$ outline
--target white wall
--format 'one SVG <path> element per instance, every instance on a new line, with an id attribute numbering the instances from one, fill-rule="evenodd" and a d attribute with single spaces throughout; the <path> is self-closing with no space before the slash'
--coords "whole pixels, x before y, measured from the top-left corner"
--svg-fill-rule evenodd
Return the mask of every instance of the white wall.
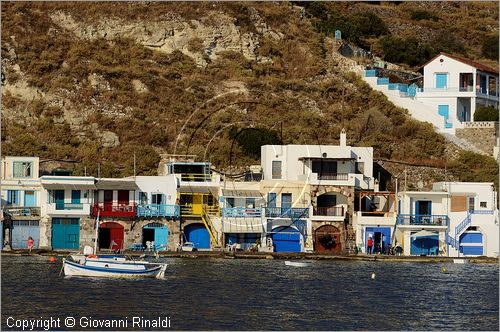
<path id="1" fill-rule="evenodd" d="M 14 179 L 13 174 L 13 166 L 14 162 L 31 162 L 32 164 L 31 177 L 27 178 L 24 177 L 19 179 L 39 179 L 39 157 L 20 157 L 6 156 L 2 158 L 2 171 L 1 176 L 2 180 L 9 179 Z"/>
<path id="2" fill-rule="evenodd" d="M 364 162 L 364 176 L 372 178 L 373 172 L 373 147 L 357 147 L 326 145 L 266 145 L 261 147 L 261 164 L 263 171 L 263 176 L 265 180 L 272 180 L 272 161 L 282 161 L 282 180 L 289 180 L 294 181 L 299 180 L 299 175 L 307 174 L 312 171 L 305 165 L 308 163 L 298 159 L 300 158 L 322 158 L 326 152 L 326 158 L 353 158 L 352 162 L 347 161 L 343 164 L 339 163 L 338 173 L 354 173 L 354 161 L 360 162 Z"/>
<path id="3" fill-rule="evenodd" d="M 474 84 L 475 82 L 476 68 L 451 58 L 445 55 L 440 55 L 424 67 L 424 89 L 431 88 L 435 88 L 436 78 L 436 73 L 448 73 L 448 84 L 447 88 L 459 88 L 459 73 L 472 73 L 474 78 Z"/>
<path id="4" fill-rule="evenodd" d="M 467 182 L 438 182 L 433 184 L 433 190 L 439 191 L 443 191 L 448 190 L 452 194 L 466 194 L 475 198 L 475 202 L 474 210 L 493 210 L 497 209 L 496 195 L 494 191 L 494 187 L 493 183 Z M 480 202 L 487 202 L 487 208 L 480 208 Z"/>
<path id="5" fill-rule="evenodd" d="M 432 208 L 431 206 L 433 216 L 436 215 L 448 214 L 449 209 L 448 198 L 448 194 L 445 192 L 407 192 L 406 195 L 404 193 L 400 193 L 399 196 L 400 207 L 399 214 L 415 214 L 415 201 L 426 200 L 431 201 Z"/>
<path id="6" fill-rule="evenodd" d="M 164 193 L 166 201 L 165 204 L 175 204 L 177 197 L 177 181 L 176 176 L 172 174 L 173 175 L 159 176 L 136 176 L 136 183 L 139 189 L 136 193 L 136 199 L 139 203 L 139 192 L 146 192 L 148 196 L 148 202 L 151 203 L 152 193 Z"/>

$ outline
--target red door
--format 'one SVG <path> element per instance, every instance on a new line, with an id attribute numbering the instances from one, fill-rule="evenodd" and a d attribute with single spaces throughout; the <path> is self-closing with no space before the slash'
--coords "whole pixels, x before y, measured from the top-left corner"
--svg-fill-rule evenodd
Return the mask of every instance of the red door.
<path id="1" fill-rule="evenodd" d="M 112 210 L 113 196 L 113 191 L 111 190 L 104 190 L 104 211 L 110 211 Z"/>
<path id="2" fill-rule="evenodd" d="M 109 238 L 100 237 L 100 248 L 102 249 L 106 248 L 107 249 L 123 249 L 124 241 L 124 227 L 118 223 L 112 222 L 106 222 L 101 225 L 100 228 L 105 229 L 110 232 L 103 232 L 104 234 L 109 233 Z"/>
<path id="3" fill-rule="evenodd" d="M 127 190 L 119 190 L 118 193 L 118 204 L 121 205 L 128 205 L 129 203 L 129 191 Z"/>
<path id="4" fill-rule="evenodd" d="M 341 233 L 339 229 L 331 225 L 325 225 L 318 228 L 315 232 L 314 243 L 314 247 L 316 252 L 327 252 L 336 254 L 340 254 L 342 252 Z"/>

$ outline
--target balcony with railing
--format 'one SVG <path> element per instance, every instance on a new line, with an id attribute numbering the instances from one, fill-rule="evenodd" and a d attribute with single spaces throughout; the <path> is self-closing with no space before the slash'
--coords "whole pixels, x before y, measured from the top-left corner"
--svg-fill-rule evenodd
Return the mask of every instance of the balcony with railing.
<path id="1" fill-rule="evenodd" d="M 450 218 L 446 215 L 434 215 L 412 214 L 399 214 L 397 217 L 397 224 L 404 226 L 440 226 L 447 227 Z"/>
<path id="2" fill-rule="evenodd" d="M 8 206 L 4 207 L 4 212 L 7 213 L 13 217 L 39 217 L 40 215 L 40 207 L 29 207 L 11 206 Z"/>
<path id="3" fill-rule="evenodd" d="M 180 212 L 181 216 L 185 217 L 186 216 L 196 217 L 200 217 L 204 214 L 202 213 L 206 213 L 209 215 L 215 216 L 219 216 L 220 212 L 219 206 L 213 206 L 197 204 L 189 205 L 191 204 L 186 204 L 184 205 L 180 205 Z"/>
<path id="4" fill-rule="evenodd" d="M 265 210 L 265 217 L 278 218 L 288 218 L 295 219 L 308 218 L 309 214 L 309 207 L 302 208 L 282 207 L 266 207 Z"/>
<path id="5" fill-rule="evenodd" d="M 137 207 L 137 211 L 136 215 L 139 217 L 152 218 L 178 218 L 180 215 L 180 206 L 173 204 L 139 204 Z"/>
<path id="6" fill-rule="evenodd" d="M 99 217 L 126 217 L 130 218 L 135 217 L 136 213 L 136 206 L 134 203 L 126 204 L 114 204 L 98 203 L 94 203 L 92 211 L 93 216 L 97 216 L 99 212 Z"/>
<path id="7" fill-rule="evenodd" d="M 314 207 L 313 210 L 313 215 L 316 216 L 332 216 L 336 217 L 341 216 L 345 216 L 345 210 L 343 206 L 339 206 L 341 207 Z"/>
<path id="8" fill-rule="evenodd" d="M 91 203 L 81 203 L 59 202 L 55 202 L 53 203 L 47 203 L 47 213 L 50 215 L 91 215 Z"/>
<path id="9" fill-rule="evenodd" d="M 262 214 L 262 212 L 261 208 L 256 208 L 234 207 L 230 207 L 228 208 L 223 208 L 222 211 L 222 216 L 228 218 L 260 218 Z"/>

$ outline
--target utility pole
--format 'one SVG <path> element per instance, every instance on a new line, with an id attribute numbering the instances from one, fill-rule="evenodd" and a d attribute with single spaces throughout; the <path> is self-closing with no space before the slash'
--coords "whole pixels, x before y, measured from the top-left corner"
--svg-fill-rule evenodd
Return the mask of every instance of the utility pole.
<path id="1" fill-rule="evenodd" d="M 133 175 L 135 179 L 136 176 L 136 155 L 134 151 L 133 160 Z"/>

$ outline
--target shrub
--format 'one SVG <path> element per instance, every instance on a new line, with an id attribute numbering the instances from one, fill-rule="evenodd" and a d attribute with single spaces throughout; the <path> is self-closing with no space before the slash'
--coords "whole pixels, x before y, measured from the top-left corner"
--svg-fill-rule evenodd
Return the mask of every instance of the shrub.
<path id="1" fill-rule="evenodd" d="M 499 121 L 499 110 L 495 108 L 492 106 L 482 106 L 477 109 L 476 110 L 474 114 L 474 121 Z"/>
<path id="2" fill-rule="evenodd" d="M 387 61 L 397 63 L 404 63 L 413 66 L 422 65 L 436 54 L 435 50 L 427 44 L 420 41 L 413 37 L 404 38 L 389 36 L 384 36 L 379 39 L 379 44 L 384 54 L 384 59 Z"/>
<path id="3" fill-rule="evenodd" d="M 273 144 L 280 144 L 280 140 L 278 134 L 275 132 L 265 128 L 251 128 L 237 129 L 233 128 L 230 132 L 229 135 L 231 139 L 236 140 L 239 145 L 244 153 L 246 155 L 257 159 L 260 158 L 261 148 L 262 145 Z"/>
<path id="4" fill-rule="evenodd" d="M 435 15 L 428 11 L 419 9 L 414 9 L 416 10 L 410 10 L 410 18 L 415 21 L 426 20 L 438 21 L 439 19 L 439 17 L 435 16 Z"/>
<path id="5" fill-rule="evenodd" d="M 498 35 L 494 35 L 496 36 L 489 36 L 484 39 L 482 45 L 482 55 L 487 58 L 490 59 L 494 60 L 498 60 L 499 54 L 499 39 Z"/>

